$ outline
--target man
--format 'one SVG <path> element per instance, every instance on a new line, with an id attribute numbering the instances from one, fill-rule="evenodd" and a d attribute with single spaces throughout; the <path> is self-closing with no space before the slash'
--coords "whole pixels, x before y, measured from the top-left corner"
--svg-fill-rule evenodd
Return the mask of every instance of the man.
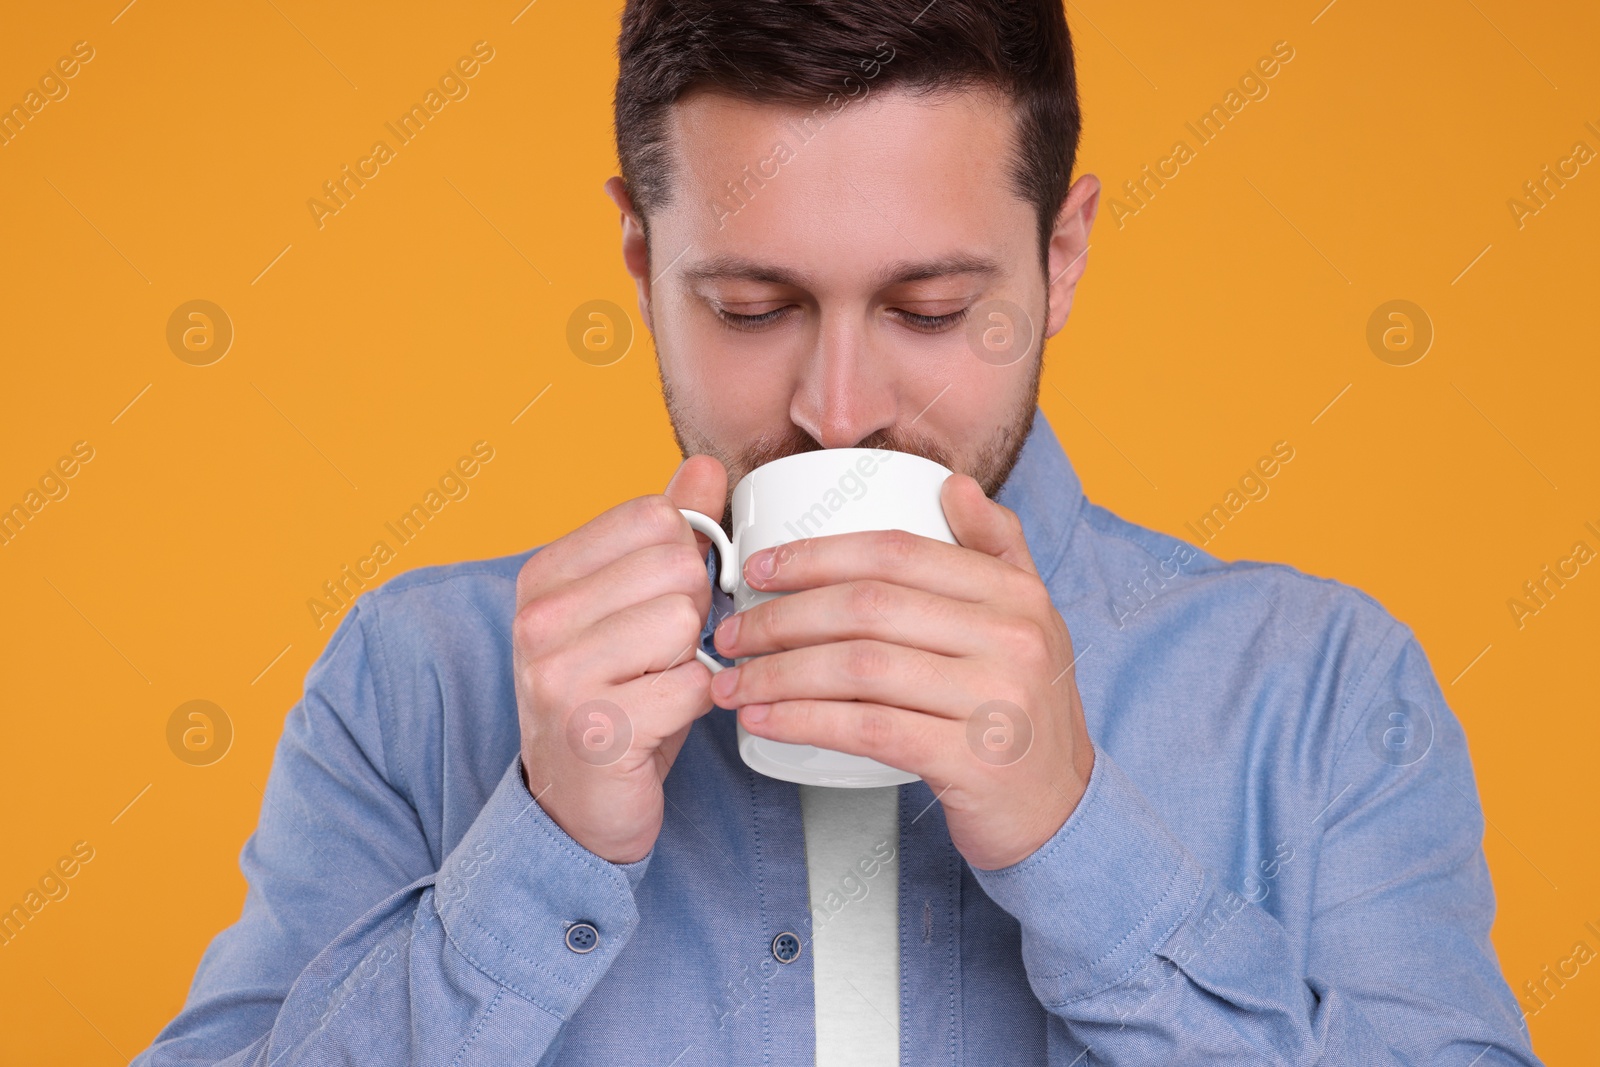
<path id="1" fill-rule="evenodd" d="M 1359 591 L 1278 565 L 1229 564 L 1091 505 L 1036 404 L 1044 340 L 1062 329 L 1084 269 L 1099 183 L 1071 176 L 1079 122 L 1068 29 L 1056 0 L 631 0 L 623 16 L 616 106 L 623 255 L 657 348 L 664 393 L 685 461 L 663 494 L 622 503 L 534 554 L 413 572 L 363 596 L 329 643 L 286 725 L 258 827 L 241 859 L 250 887 L 243 916 L 207 950 L 185 1009 L 138 1062 L 146 1064 L 1156 1064 L 1526 1064 L 1535 1062 L 1488 938 L 1494 908 L 1467 745 L 1411 632 Z M 729 485 L 757 465 L 801 450 L 865 445 L 927 455 L 956 470 L 940 498 L 958 546 L 889 532 L 816 537 L 748 561 L 751 585 L 792 594 L 737 615 L 709 585 L 705 549 L 676 509 L 723 514 Z M 735 714 L 752 734 L 871 757 L 921 778 L 886 790 L 804 790 L 748 770 L 735 751 Z M 612 732 L 606 760 L 572 739 L 594 723 Z M 689 654 L 697 642 L 726 661 L 757 657 L 714 676 Z"/>

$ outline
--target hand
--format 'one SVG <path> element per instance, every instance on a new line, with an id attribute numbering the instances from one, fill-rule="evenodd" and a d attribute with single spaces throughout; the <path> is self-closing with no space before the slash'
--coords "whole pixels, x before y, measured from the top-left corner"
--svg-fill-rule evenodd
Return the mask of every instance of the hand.
<path id="1" fill-rule="evenodd" d="M 1074 651 L 1070 636 L 1035 568 L 1015 514 L 987 498 L 973 478 L 958 474 L 946 480 L 940 500 L 958 546 L 895 530 L 811 538 L 751 555 L 744 573 L 753 590 L 790 592 L 724 620 L 716 632 L 717 649 L 729 657 L 761 656 L 715 677 L 711 692 L 718 705 L 738 709 L 741 724 L 758 736 L 869 757 L 924 778 L 943 805 L 951 840 L 969 862 L 980 869 L 998 869 L 1028 857 L 1058 830 L 1083 796 L 1094 758 L 1073 673 Z"/>
<path id="2" fill-rule="evenodd" d="M 679 507 L 721 516 L 727 489 L 725 468 L 709 456 L 692 456 L 681 465 L 664 493 L 622 503 L 532 555 L 518 575 L 513 636 L 515 687 L 521 732 L 521 760 L 529 790 L 552 819 L 588 850 L 614 863 L 634 862 L 649 853 L 664 819 L 662 783 L 695 720 L 711 709 L 710 672 L 693 655 L 711 602 L 705 557 L 710 542 L 691 531 Z"/>

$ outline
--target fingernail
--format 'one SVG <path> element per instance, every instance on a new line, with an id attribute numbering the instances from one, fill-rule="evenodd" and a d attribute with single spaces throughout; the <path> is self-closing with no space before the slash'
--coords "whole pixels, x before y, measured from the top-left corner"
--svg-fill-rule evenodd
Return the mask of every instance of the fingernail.
<path id="1" fill-rule="evenodd" d="M 714 675 L 711 684 L 712 697 L 720 702 L 730 697 L 736 688 L 738 680 L 738 668 L 726 668 Z"/>
<path id="2" fill-rule="evenodd" d="M 715 642 L 719 648 L 726 650 L 732 648 L 737 638 L 741 622 L 741 617 L 740 613 L 734 613 L 723 619 L 718 625 L 715 636 Z"/>
<path id="3" fill-rule="evenodd" d="M 771 549 L 764 549 L 751 556 L 747 562 L 747 571 L 751 579 L 757 582 L 762 582 L 773 577 L 776 569 L 776 553 Z"/>
<path id="4" fill-rule="evenodd" d="M 767 718 L 770 708 L 769 704 L 750 704 L 741 709 L 741 714 L 747 723 L 759 723 Z"/>

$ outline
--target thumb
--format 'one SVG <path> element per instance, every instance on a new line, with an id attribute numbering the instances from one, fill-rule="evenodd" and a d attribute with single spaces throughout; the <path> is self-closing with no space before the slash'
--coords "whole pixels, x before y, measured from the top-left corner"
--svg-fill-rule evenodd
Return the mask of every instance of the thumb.
<path id="1" fill-rule="evenodd" d="M 947 522 L 960 545 L 995 557 L 1032 574 L 1038 574 L 1025 540 L 1020 519 L 1009 509 L 988 498 L 976 481 L 967 475 L 958 474 L 946 479 L 941 489 L 941 502 Z"/>
<path id="2" fill-rule="evenodd" d="M 665 490 L 665 494 L 676 507 L 700 512 L 719 522 L 723 519 L 727 490 L 727 473 L 722 464 L 713 457 L 701 454 L 688 457 L 676 471 Z M 695 536 L 698 549 L 702 554 L 709 549 L 709 539 L 697 532 Z"/>

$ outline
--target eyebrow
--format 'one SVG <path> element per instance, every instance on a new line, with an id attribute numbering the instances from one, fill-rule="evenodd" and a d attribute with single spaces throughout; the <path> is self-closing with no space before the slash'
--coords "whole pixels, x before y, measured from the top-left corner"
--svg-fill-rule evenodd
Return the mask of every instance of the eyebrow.
<path id="1" fill-rule="evenodd" d="M 1003 273 L 999 263 L 986 257 L 959 253 L 927 260 L 913 261 L 904 260 L 892 262 L 875 274 L 873 281 L 874 288 L 879 289 L 894 285 L 960 275 L 971 275 L 993 278 Z M 803 273 L 733 255 L 718 255 L 684 269 L 683 273 L 690 282 L 726 280 L 747 280 L 808 289 L 812 280 Z"/>

